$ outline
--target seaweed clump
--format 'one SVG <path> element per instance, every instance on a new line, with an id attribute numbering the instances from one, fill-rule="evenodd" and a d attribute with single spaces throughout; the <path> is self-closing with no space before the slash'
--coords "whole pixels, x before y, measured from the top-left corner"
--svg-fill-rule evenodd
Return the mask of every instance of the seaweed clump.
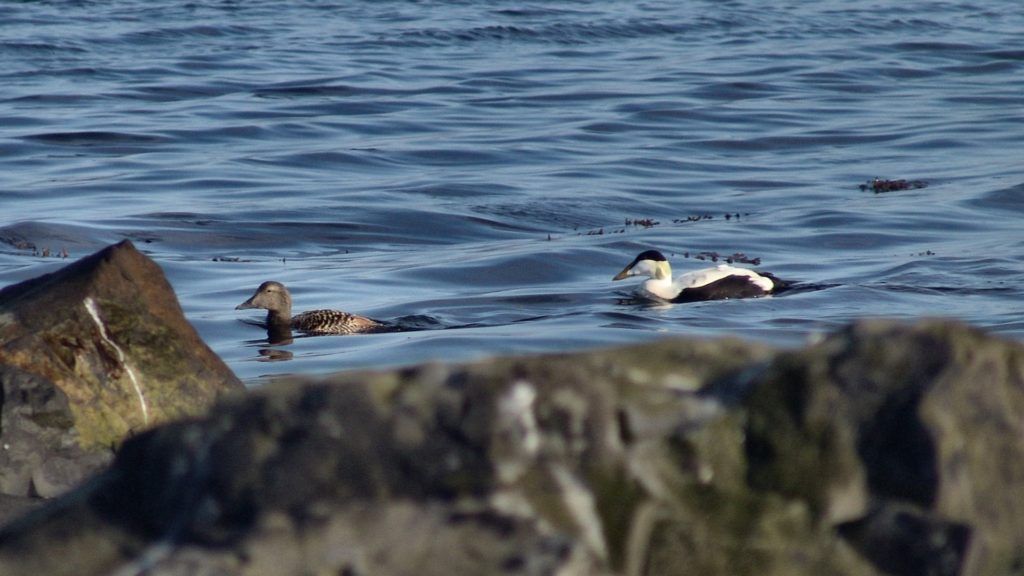
<path id="1" fill-rule="evenodd" d="M 924 188 L 928 186 L 928 182 L 923 180 L 908 180 L 904 179 L 892 180 L 875 177 L 863 184 L 859 185 L 860 191 L 872 191 L 877 194 L 898 191 Z"/>

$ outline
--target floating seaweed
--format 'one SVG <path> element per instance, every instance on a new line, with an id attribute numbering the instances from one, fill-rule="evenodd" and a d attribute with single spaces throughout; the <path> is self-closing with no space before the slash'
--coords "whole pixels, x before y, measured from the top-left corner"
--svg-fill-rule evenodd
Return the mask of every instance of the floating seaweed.
<path id="1" fill-rule="evenodd" d="M 239 257 L 216 256 L 212 258 L 212 262 L 229 262 L 233 263 L 246 262 L 251 262 L 251 260 L 243 259 Z"/>
<path id="2" fill-rule="evenodd" d="M 686 218 L 673 219 L 673 223 L 677 224 L 682 223 L 695 222 L 703 220 L 709 220 L 713 219 L 713 216 L 709 214 L 705 214 L 701 215 L 693 215 L 685 217 Z"/>
<path id="3" fill-rule="evenodd" d="M 921 180 L 912 180 L 900 179 L 896 180 L 882 179 L 876 177 L 859 186 L 861 191 L 866 191 L 870 190 L 877 194 L 903 190 L 924 188 L 928 186 L 928 182 Z"/>
<path id="4" fill-rule="evenodd" d="M 648 217 L 642 218 L 630 218 L 628 217 L 623 219 L 624 227 L 620 228 L 597 228 L 584 231 L 581 231 L 578 225 L 574 225 L 572 229 L 576 234 L 576 236 L 589 236 L 611 234 L 623 234 L 634 228 L 641 228 L 646 229 L 661 225 L 660 221 Z M 672 219 L 672 224 L 682 224 L 709 220 L 713 220 L 716 216 L 705 213 Z M 750 212 L 730 212 L 722 215 L 725 220 L 729 221 L 733 220 L 738 221 L 744 216 L 749 216 Z M 548 242 L 554 239 L 551 234 L 547 234 L 546 238 Z"/>
<path id="5" fill-rule="evenodd" d="M 633 219 L 625 218 L 625 224 L 627 227 L 630 226 L 648 228 L 659 225 L 661 223 L 651 218 L 643 218 Z"/>
<path id="6" fill-rule="evenodd" d="M 733 264 L 737 263 L 758 266 L 761 264 L 761 258 L 757 257 L 749 257 L 742 253 L 734 253 L 731 255 L 722 255 L 714 251 L 703 251 L 693 255 L 693 258 L 698 260 L 715 262 L 716 263 L 722 260 L 729 264 Z M 684 252 L 684 258 L 691 258 L 690 252 Z"/>

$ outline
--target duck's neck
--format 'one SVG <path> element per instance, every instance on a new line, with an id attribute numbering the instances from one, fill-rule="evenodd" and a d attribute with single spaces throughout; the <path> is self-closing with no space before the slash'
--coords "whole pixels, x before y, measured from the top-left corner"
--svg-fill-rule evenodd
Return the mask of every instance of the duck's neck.
<path id="1" fill-rule="evenodd" d="M 647 280 L 643 283 L 643 289 L 647 292 L 657 297 L 665 299 L 671 299 L 678 295 L 679 290 L 673 285 L 672 272 L 668 261 L 659 261 L 653 271 L 652 277 Z"/>
<path id="2" fill-rule="evenodd" d="M 657 297 L 665 299 L 671 299 L 678 295 L 678 289 L 673 285 L 671 275 L 661 278 L 653 278 L 646 280 L 643 284 L 643 289 L 647 292 Z"/>
<path id="3" fill-rule="evenodd" d="M 268 343 L 272 345 L 279 344 L 290 344 L 293 337 L 291 327 L 290 325 L 277 325 L 268 323 L 267 329 Z"/>
<path id="4" fill-rule="evenodd" d="M 266 320 L 268 328 L 286 328 L 290 327 L 291 319 L 290 310 L 268 310 L 268 312 Z"/>

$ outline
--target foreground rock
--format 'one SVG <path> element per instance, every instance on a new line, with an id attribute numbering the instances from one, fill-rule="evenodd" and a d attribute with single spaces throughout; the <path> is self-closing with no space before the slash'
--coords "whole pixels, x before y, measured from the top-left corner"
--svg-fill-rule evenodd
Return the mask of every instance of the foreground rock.
<path id="1" fill-rule="evenodd" d="M 125 241 L 49 274 L 0 290 L 0 494 L 17 497 L 57 495 L 112 459 L 111 449 L 126 437 L 164 421 L 204 412 L 220 394 L 243 387 L 229 369 L 202 341 L 184 317 L 173 291 L 157 265 Z"/>
<path id="2" fill-rule="evenodd" d="M 801 351 L 780 353 L 735 341 L 678 341 L 585 354 L 487 362 L 463 367 L 426 366 L 405 371 L 337 376 L 321 382 L 281 382 L 221 406 L 205 418 L 163 426 L 127 441 L 112 467 L 78 490 L 0 531 L 0 573 L 7 575 L 70 574 L 513 574 L 1000 575 L 1020 572 L 1024 553 L 1024 349 L 960 325 L 932 321 L 913 326 L 873 322 L 853 326 Z"/>

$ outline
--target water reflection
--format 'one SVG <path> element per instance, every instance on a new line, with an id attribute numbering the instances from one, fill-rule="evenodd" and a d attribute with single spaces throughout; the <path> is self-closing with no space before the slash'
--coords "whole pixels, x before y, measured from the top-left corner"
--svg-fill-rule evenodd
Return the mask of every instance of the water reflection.
<path id="1" fill-rule="evenodd" d="M 258 353 L 261 358 L 259 360 L 264 362 L 285 361 L 293 359 L 294 355 L 291 351 L 280 347 L 291 345 L 294 341 L 294 336 L 289 326 L 269 325 L 261 322 L 249 320 L 242 320 L 243 323 L 259 327 L 266 330 L 266 339 L 253 340 L 245 341 L 247 345 L 260 347 Z"/>
<path id="2" fill-rule="evenodd" d="M 267 326 L 267 340 L 270 345 L 287 345 L 293 343 L 293 335 L 289 326 L 285 325 L 276 325 L 272 324 Z"/>
<path id="3" fill-rule="evenodd" d="M 261 357 L 259 361 L 269 362 L 284 361 L 293 360 L 294 355 L 291 351 L 277 348 L 260 348 L 258 352 Z M 291 343 L 290 339 L 287 343 Z"/>

